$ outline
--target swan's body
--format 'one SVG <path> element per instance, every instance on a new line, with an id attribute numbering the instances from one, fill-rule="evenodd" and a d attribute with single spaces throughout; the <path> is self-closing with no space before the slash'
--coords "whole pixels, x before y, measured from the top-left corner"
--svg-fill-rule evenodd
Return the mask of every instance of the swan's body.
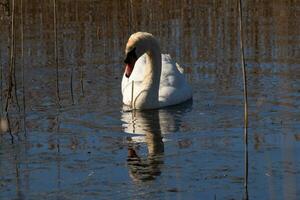
<path id="1" fill-rule="evenodd" d="M 192 98 L 192 90 L 186 81 L 183 74 L 183 70 L 178 64 L 173 61 L 169 55 L 165 54 L 161 54 L 159 46 L 157 41 L 150 33 L 139 32 L 134 34 L 130 37 L 126 47 L 127 56 L 125 62 L 126 64 L 126 70 L 123 76 L 122 83 L 122 88 L 123 102 L 124 104 L 132 107 L 132 109 L 154 109 L 164 107 L 181 103 Z M 133 61 L 128 56 L 133 56 Z"/>
<path id="2" fill-rule="evenodd" d="M 162 54 L 162 69 L 160 78 L 159 87 L 158 97 L 159 107 L 163 107 L 180 103 L 186 101 L 192 97 L 192 92 L 191 88 L 187 83 L 184 76 L 180 70 L 184 71 L 178 66 L 177 67 L 175 62 L 171 58 L 168 54 Z M 146 56 L 145 54 L 139 58 L 135 64 L 134 70 L 133 70 L 131 75 L 128 79 L 124 73 L 122 81 L 122 85 L 123 103 L 126 105 L 131 106 L 132 92 L 133 88 L 133 96 L 136 97 L 143 89 L 142 84 L 144 77 L 145 70 L 146 64 Z M 132 83 L 134 85 L 132 88 Z"/>

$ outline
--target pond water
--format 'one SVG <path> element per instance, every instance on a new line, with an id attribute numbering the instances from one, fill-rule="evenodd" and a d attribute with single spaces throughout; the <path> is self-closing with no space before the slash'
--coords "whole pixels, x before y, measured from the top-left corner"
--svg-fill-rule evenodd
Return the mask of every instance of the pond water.
<path id="1" fill-rule="evenodd" d="M 16 93 L 9 102 L 8 111 L 14 141 L 12 145 L 10 133 L 0 133 L 0 199 L 243 199 L 300 199 L 300 35 L 300 2 L 295 0 L 277 1 L 242 1 L 245 56 L 248 79 L 249 120 L 248 137 L 248 163 L 245 167 L 243 81 L 240 55 L 237 2 L 233 1 L 186 0 L 164 1 L 133 0 L 129 1 L 70 1 L 56 0 L 56 40 L 55 34 L 53 1 L 23 0 L 23 9 L 20 1 L 14 1 L 15 79 Z M 186 78 L 193 88 L 193 101 L 169 108 L 144 112 L 123 112 L 120 84 L 123 71 L 124 48 L 130 34 L 137 31 L 149 31 L 158 38 L 163 52 L 168 53 L 184 68 Z M 10 23 L 9 10 L 0 3 L 0 32 L 1 102 L 1 117 L 6 117 L 5 107 L 10 74 Z M 248 175 L 248 189 L 244 188 L 246 175 Z M 24 25 L 22 38 L 22 20 Z M 55 57 L 55 49 L 57 53 L 57 63 Z"/>

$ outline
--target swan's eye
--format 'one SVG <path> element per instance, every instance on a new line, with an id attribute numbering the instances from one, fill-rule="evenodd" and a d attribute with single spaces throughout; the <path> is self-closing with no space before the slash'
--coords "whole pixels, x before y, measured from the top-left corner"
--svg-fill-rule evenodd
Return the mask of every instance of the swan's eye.
<path id="1" fill-rule="evenodd" d="M 137 59 L 136 53 L 135 52 L 136 48 L 133 48 L 132 50 L 128 52 L 125 59 L 124 60 L 125 65 L 126 64 L 130 64 L 135 62 Z"/>

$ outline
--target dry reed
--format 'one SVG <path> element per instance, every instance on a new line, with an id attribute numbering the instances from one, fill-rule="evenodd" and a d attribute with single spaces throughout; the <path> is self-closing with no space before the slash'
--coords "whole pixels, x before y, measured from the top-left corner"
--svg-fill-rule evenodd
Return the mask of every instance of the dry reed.
<path id="1" fill-rule="evenodd" d="M 12 0 L 11 5 L 11 24 L 10 35 L 11 33 L 10 40 L 10 55 L 9 74 L 9 80 L 7 93 L 6 100 L 5 108 L 6 118 L 8 126 L 8 130 L 11 137 L 11 143 L 14 143 L 14 137 L 12 133 L 11 128 L 8 110 L 9 108 L 10 101 L 12 101 L 12 92 L 13 86 L 16 87 L 13 84 L 15 76 L 15 67 L 15 33 L 14 24 L 15 18 L 14 20 L 15 12 L 15 2 L 16 1 Z M 15 94 L 16 96 L 16 91 Z"/>
<path id="2" fill-rule="evenodd" d="M 73 64 L 71 68 L 70 81 L 70 88 L 72 103 L 73 106 L 74 104 L 74 100 L 73 85 Z"/>
<path id="3" fill-rule="evenodd" d="M 25 77 L 24 60 L 24 28 L 23 9 L 23 0 L 21 0 L 20 4 L 21 14 L 21 56 L 22 74 L 22 90 L 23 112 L 23 127 L 25 135 L 26 137 L 26 99 L 25 94 L 26 96 L 25 89 Z"/>
<path id="4" fill-rule="evenodd" d="M 242 4 L 242 0 L 239 0 L 238 4 L 239 16 L 239 22 L 240 42 L 241 59 L 242 65 L 243 79 L 244 99 L 244 145 L 245 143 L 244 150 L 244 164 L 245 168 L 244 181 L 244 186 L 245 190 L 244 199 L 248 199 L 248 101 L 247 82 L 247 75 L 246 71 L 244 55 L 243 36 L 243 21 Z"/>
<path id="5" fill-rule="evenodd" d="M 56 89 L 57 101 L 59 108 L 60 106 L 60 98 L 59 81 L 59 77 L 58 60 L 58 56 L 57 39 L 57 15 L 56 4 L 56 0 L 53 0 L 53 19 L 54 35 L 54 53 L 56 68 Z"/>
<path id="6" fill-rule="evenodd" d="M 83 72 L 83 65 L 81 64 L 80 70 L 81 68 L 80 73 L 80 77 L 81 91 L 81 95 L 84 96 L 84 90 L 83 77 L 84 73 Z"/>

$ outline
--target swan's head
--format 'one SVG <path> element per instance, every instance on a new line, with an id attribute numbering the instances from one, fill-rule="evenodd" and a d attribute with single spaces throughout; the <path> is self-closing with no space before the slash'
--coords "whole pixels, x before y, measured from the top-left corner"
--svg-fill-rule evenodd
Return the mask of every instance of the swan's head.
<path id="1" fill-rule="evenodd" d="M 134 68 L 135 63 L 139 57 L 148 52 L 149 51 L 154 49 L 159 50 L 158 42 L 157 41 L 152 34 L 145 32 L 137 32 L 133 34 L 132 34 L 129 39 L 126 45 L 125 52 L 125 58 L 124 63 L 126 64 L 125 69 L 125 73 L 126 77 L 130 76 Z"/>

